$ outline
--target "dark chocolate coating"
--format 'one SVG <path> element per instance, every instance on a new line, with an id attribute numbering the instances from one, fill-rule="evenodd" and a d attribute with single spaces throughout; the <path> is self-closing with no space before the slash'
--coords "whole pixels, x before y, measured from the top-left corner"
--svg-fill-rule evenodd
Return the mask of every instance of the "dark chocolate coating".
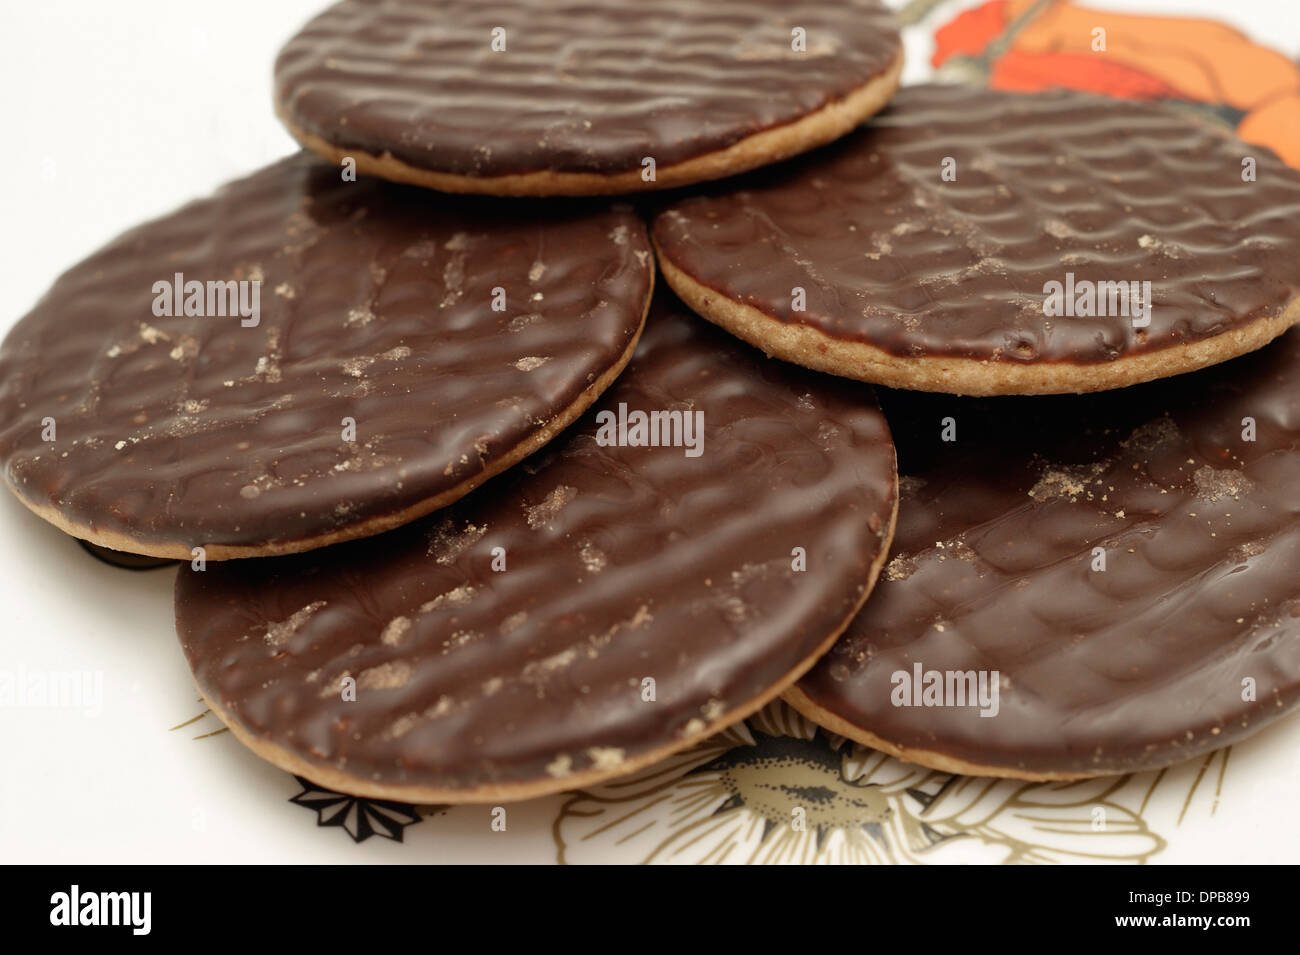
<path id="1" fill-rule="evenodd" d="M 886 546 L 897 493 L 890 433 L 869 388 L 777 364 L 694 318 L 666 295 L 656 304 L 629 368 L 584 418 L 534 458 L 484 486 L 450 509 L 381 536 L 292 557 L 221 563 L 200 573 L 183 566 L 177 581 L 177 630 L 201 691 L 250 735 L 366 784 L 420 786 L 454 794 L 489 786 L 565 788 L 564 778 L 590 770 L 614 769 L 666 748 L 682 748 L 719 720 L 776 689 L 836 633 L 863 599 Z M 597 409 L 618 409 L 703 411 L 703 454 L 689 458 L 681 447 L 602 447 L 595 438 Z M 344 674 L 357 680 L 357 701 L 342 702 L 338 686 Z M 506 571 L 492 571 L 492 550 L 505 548 Z M 806 549 L 806 571 L 791 569 L 795 547 Z M 657 701 L 642 700 L 644 679 L 655 679 Z"/>
<path id="2" fill-rule="evenodd" d="M 685 199 L 667 208 L 654 222 L 653 237 L 663 255 L 693 279 L 780 322 L 806 324 L 838 340 L 868 343 L 898 357 L 949 357 L 1021 363 L 1054 362 L 1086 365 L 1196 342 L 1280 313 L 1300 294 L 1300 175 L 1263 146 L 1245 144 L 1230 133 L 1170 108 L 1064 90 L 1029 95 L 958 86 L 907 86 L 858 133 L 805 158 L 728 184 L 728 191 Z M 1045 282 L 1064 282 L 1069 271 L 1081 282 L 1151 281 L 1151 325 L 1136 329 L 1129 317 L 1047 317 L 1043 310 Z M 1242 182 L 1242 158 L 1257 161 L 1257 182 Z M 940 179 L 944 157 L 956 159 L 956 182 Z M 806 312 L 793 311 L 794 286 L 806 288 Z"/>
<path id="3" fill-rule="evenodd" d="M 55 509 L 67 522 L 139 544 L 271 546 L 362 529 L 474 479 L 569 408 L 628 352 L 641 324 L 653 277 L 646 229 L 628 206 L 473 203 L 372 180 L 344 182 L 338 169 L 301 154 L 284 160 L 120 237 L 63 275 L 35 308 L 10 331 L 0 351 L 0 457 L 8 484 L 33 507 Z M 259 325 L 244 328 L 239 317 L 154 317 L 152 284 L 180 272 L 188 280 L 261 280 Z M 42 418 L 56 418 L 57 441 L 42 441 Z M 356 420 L 356 441 L 344 442 L 344 417 Z M 505 289 L 505 311 L 492 310 L 495 287 Z"/>
<path id="4" fill-rule="evenodd" d="M 799 684 L 815 704 L 890 743 L 936 752 L 977 766 L 1044 774 L 1106 774 L 1157 768 L 1238 741 L 1294 708 L 1300 698 L 1300 332 L 1294 329 L 1264 349 L 1214 368 L 1158 382 L 1087 397 L 960 399 L 891 392 L 881 397 L 898 441 L 902 493 L 895 545 L 876 592 L 839 642 Z M 917 662 L 927 670 L 1000 670 L 1000 714 L 983 719 L 974 708 L 893 707 L 891 674 Z M 956 419 L 957 442 L 940 440 L 944 417 Z M 1105 548 L 1106 570 L 1092 570 L 1094 546 Z M 1255 680 L 1255 703 L 1241 699 L 1247 676 Z M 1255 421 L 1256 441 L 1242 440 L 1247 416 Z"/>
<path id="5" fill-rule="evenodd" d="M 282 50 L 275 67 L 277 102 L 292 123 L 334 145 L 380 155 L 386 152 L 413 167 L 477 178 L 545 171 L 613 174 L 640 170 L 647 155 L 663 167 L 717 151 L 752 135 L 798 120 L 882 76 L 901 51 L 896 21 L 878 0 L 813 0 L 795 5 L 779 0 L 636 0 L 343 0 L 311 21 Z M 793 27 L 806 29 L 807 53 L 791 51 Z M 492 30 L 506 29 L 506 52 L 492 51 Z"/>

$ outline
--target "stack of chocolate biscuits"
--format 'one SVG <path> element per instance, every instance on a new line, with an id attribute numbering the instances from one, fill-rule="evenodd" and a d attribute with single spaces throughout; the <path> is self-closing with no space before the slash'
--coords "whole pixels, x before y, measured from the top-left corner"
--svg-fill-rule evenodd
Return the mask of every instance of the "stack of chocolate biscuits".
<path id="1" fill-rule="evenodd" d="M 413 802 L 498 802 L 566 790 L 636 771 L 739 720 L 779 695 L 831 731 L 924 765 L 972 774 L 1061 780 L 1165 766 L 1249 735 L 1300 703 L 1300 331 L 1300 175 L 1270 152 L 1178 111 L 1068 92 L 1027 95 L 951 86 L 898 87 L 902 58 L 898 28 L 880 0 L 639 0 L 343 0 L 303 27 L 275 64 L 275 109 L 305 150 L 126 234 L 64 274 L 0 348 L 0 457 L 10 489 L 49 523 L 128 563 L 177 560 L 176 629 L 202 695 L 238 738 L 261 757 L 335 791 Z"/>

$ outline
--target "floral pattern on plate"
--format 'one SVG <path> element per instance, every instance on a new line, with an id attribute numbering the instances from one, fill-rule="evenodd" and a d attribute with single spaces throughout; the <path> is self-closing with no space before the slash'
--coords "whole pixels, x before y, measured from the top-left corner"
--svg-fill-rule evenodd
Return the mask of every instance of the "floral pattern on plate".
<path id="1" fill-rule="evenodd" d="M 573 795 L 563 806 L 552 828 L 559 862 L 576 863 L 618 860 L 648 863 L 1040 863 L 1085 862 L 1144 863 L 1167 846 L 1166 840 L 1142 816 L 1155 789 L 1180 785 L 1187 790 L 1183 811 L 1201 786 L 1221 786 L 1228 759 L 1228 749 L 1172 770 L 1052 784 L 958 776 L 914 766 L 830 734 L 779 702 L 699 746 L 641 773 Z"/>

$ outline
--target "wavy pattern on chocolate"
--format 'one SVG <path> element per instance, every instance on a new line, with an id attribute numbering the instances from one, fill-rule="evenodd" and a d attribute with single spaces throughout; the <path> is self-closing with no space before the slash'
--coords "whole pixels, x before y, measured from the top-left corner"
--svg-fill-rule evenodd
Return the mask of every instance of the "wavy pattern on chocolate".
<path id="1" fill-rule="evenodd" d="M 290 124 L 335 146 L 390 156 L 412 167 L 476 178 L 545 171 L 610 174 L 641 171 L 643 157 L 654 157 L 660 168 L 724 149 L 751 135 L 798 121 L 887 73 L 901 53 L 894 16 L 877 0 L 814 0 L 796 6 L 777 0 L 718 3 L 707 0 L 435 0 L 343 0 L 311 21 L 283 49 L 276 64 L 276 101 Z M 806 52 L 792 51 L 792 29 L 806 30 Z M 505 51 L 492 49 L 495 29 L 504 29 Z"/>
<path id="2" fill-rule="evenodd" d="M 523 798 L 631 771 L 743 717 L 803 673 L 865 600 L 888 548 L 896 502 L 894 456 L 888 428 L 869 389 L 766 360 L 665 299 L 655 306 L 630 367 L 588 415 L 542 453 L 443 512 L 388 534 L 299 556 L 218 564 L 199 574 L 183 566 L 177 582 L 177 629 L 202 694 L 259 755 L 334 789 L 392 798 L 450 801 Z M 691 457 L 683 447 L 615 446 L 597 441 L 597 409 L 616 411 L 621 403 L 630 411 L 703 413 L 703 453 Z M 340 698 L 345 676 L 356 680 L 356 702 Z M 795 548 L 804 548 L 807 570 L 797 570 Z M 646 701 L 646 679 L 654 680 L 654 700 Z"/>
<path id="3" fill-rule="evenodd" d="M 923 764 L 964 772 L 1037 778 L 1119 773 L 1158 768 L 1246 738 L 1300 704 L 1300 329 L 1264 349 L 1211 370 L 1090 397 L 973 400 L 893 393 L 885 404 L 899 447 L 901 502 L 894 551 L 872 599 L 832 650 L 800 684 L 790 701 L 831 728 Z M 981 717 L 976 707 L 895 707 L 893 674 L 919 665 L 926 671 L 1000 671 L 1000 700 L 996 716 Z M 956 441 L 943 441 L 944 419 L 952 417 Z"/>
<path id="4" fill-rule="evenodd" d="M 629 357 L 648 305 L 654 270 L 644 226 L 628 207 L 473 204 L 372 180 L 343 182 L 339 170 L 302 155 L 288 158 L 120 237 L 66 273 L 6 338 L 0 352 L 0 455 L 9 484 L 29 507 L 76 535 L 119 550 L 188 560 L 193 546 L 206 546 L 209 558 L 292 551 L 387 528 L 457 497 L 545 439 L 582 411 Z M 155 317 L 153 283 L 173 281 L 177 272 L 187 281 L 260 281 L 260 321 L 247 328 L 240 317 Z M 344 434 L 345 418 L 355 419 L 355 441 Z M 45 418 L 56 424 L 55 441 L 46 440 Z"/>
<path id="5" fill-rule="evenodd" d="M 736 181 L 728 192 L 683 199 L 659 215 L 652 233 L 663 259 L 714 295 L 759 310 L 773 328 L 803 326 L 825 334 L 827 343 L 868 343 L 888 357 L 910 360 L 965 359 L 985 363 L 970 373 L 992 378 L 999 366 L 1050 363 L 1083 383 L 1105 363 L 1200 343 L 1281 314 L 1300 297 L 1300 175 L 1270 152 L 1183 112 L 1153 104 L 1107 99 L 1067 90 L 1030 95 L 952 86 L 907 87 L 859 133 L 802 160 Z M 1065 283 L 1070 272 L 1077 283 L 1151 281 L 1150 326 L 1137 328 L 1128 316 L 1045 316 L 1044 289 L 1049 280 Z M 1243 181 L 1243 157 L 1254 158 L 1256 182 Z M 806 289 L 806 311 L 795 311 L 794 286 Z M 941 178 L 945 158 L 955 160 L 955 182 Z"/>

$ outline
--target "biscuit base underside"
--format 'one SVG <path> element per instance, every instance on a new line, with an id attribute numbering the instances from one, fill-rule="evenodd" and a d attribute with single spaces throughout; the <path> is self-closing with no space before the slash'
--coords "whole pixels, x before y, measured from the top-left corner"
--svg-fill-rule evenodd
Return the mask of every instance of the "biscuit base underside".
<path id="1" fill-rule="evenodd" d="M 453 503 L 496 475 L 508 469 L 537 451 L 581 416 L 617 378 L 631 358 L 640 339 L 654 294 L 654 275 L 635 334 L 617 361 L 581 392 L 575 402 L 500 458 L 490 462 L 483 470 L 441 493 L 391 514 L 382 515 L 354 525 L 296 540 L 272 540 L 263 544 L 239 545 L 203 542 L 143 542 L 119 532 L 94 528 L 69 520 L 54 506 L 30 502 L 10 483 L 10 488 L 22 503 L 40 517 L 71 536 L 98 546 L 135 555 L 189 561 L 194 558 L 193 547 L 203 546 L 205 560 L 212 561 L 288 555 L 379 534 L 403 525 Z"/>
<path id="2" fill-rule="evenodd" d="M 782 695 L 783 700 L 808 719 L 831 732 L 908 763 L 957 775 L 1016 779 L 1036 782 L 1071 781 L 1117 774 L 1111 771 L 1087 773 L 1053 772 L 1039 772 L 1012 767 L 984 765 L 965 761 L 936 751 L 905 747 L 894 744 L 846 720 L 815 702 L 797 686 L 791 686 Z M 1154 765 L 1136 771 L 1162 768 Z M 1171 765 L 1179 760 L 1171 760 L 1167 765 Z"/>
<path id="3" fill-rule="evenodd" d="M 788 690 L 832 647 L 869 598 L 891 548 L 898 514 L 897 479 L 893 507 L 879 553 L 872 564 L 861 596 L 849 614 L 806 659 L 765 692 L 709 723 L 704 729 L 628 759 L 613 769 L 590 769 L 560 777 L 549 777 L 517 783 L 487 784 L 470 789 L 439 789 L 435 786 L 387 784 L 352 776 L 334 767 L 314 763 L 242 728 L 201 686 L 197 688 L 207 704 L 238 740 L 262 759 L 325 788 L 357 796 L 417 804 L 472 804 L 519 801 L 584 788 L 628 775 L 693 746 L 753 714 Z"/>
<path id="4" fill-rule="evenodd" d="M 988 765 L 964 760 L 933 750 L 898 745 L 844 719 L 816 702 L 797 686 L 791 686 L 782 695 L 783 700 L 808 719 L 831 732 L 908 763 L 943 772 L 966 776 L 1013 779 L 1035 782 L 1065 782 L 1162 770 L 1204 755 L 1201 751 L 1190 755 L 1173 754 L 1148 764 L 1086 772 L 1054 771 L 1039 771 L 1003 765 Z"/>
<path id="5" fill-rule="evenodd" d="M 946 356 L 900 357 L 867 343 L 835 338 L 811 326 L 784 322 L 752 306 L 737 301 L 695 279 L 655 245 L 661 275 L 677 295 L 697 313 L 773 357 L 819 371 L 894 388 L 972 396 L 1078 394 L 1116 389 L 1198 370 L 1259 349 L 1300 321 L 1300 298 L 1293 299 L 1279 315 L 1264 317 L 1205 339 L 1099 363 L 997 361 Z"/>
<path id="6" fill-rule="evenodd" d="M 354 160 L 359 173 L 445 192 L 502 196 L 582 196 L 613 195 L 667 189 L 726 177 L 780 161 L 838 139 L 885 106 L 898 88 L 903 62 L 902 51 L 883 73 L 844 96 L 793 122 L 756 133 L 725 148 L 676 163 L 656 167 L 654 181 L 643 181 L 641 168 L 610 174 L 545 170 L 497 176 L 469 176 L 420 168 L 398 159 L 390 153 L 373 154 L 360 149 L 340 147 L 301 127 L 278 101 L 274 109 L 293 137 L 308 150 L 338 165 L 346 158 Z"/>

